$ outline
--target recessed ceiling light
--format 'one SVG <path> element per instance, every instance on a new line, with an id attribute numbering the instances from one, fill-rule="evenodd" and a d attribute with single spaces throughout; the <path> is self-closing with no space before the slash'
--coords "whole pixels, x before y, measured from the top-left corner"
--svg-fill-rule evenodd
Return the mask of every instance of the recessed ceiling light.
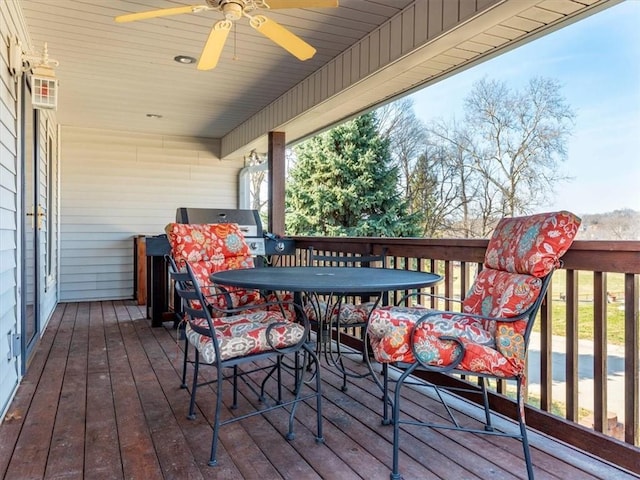
<path id="1" fill-rule="evenodd" d="M 162 115 L 158 114 L 150 113 L 148 113 L 145 115 L 149 118 L 158 119 L 162 118 Z"/>
<path id="2" fill-rule="evenodd" d="M 194 57 L 183 55 L 179 55 L 175 57 L 174 56 L 174 60 L 179 63 L 184 64 L 192 64 L 196 62 L 196 60 Z"/>

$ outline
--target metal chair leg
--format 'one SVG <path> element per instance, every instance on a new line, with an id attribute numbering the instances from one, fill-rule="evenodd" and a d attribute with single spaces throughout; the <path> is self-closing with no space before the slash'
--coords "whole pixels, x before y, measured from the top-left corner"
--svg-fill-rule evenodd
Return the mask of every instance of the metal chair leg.
<path id="1" fill-rule="evenodd" d="M 403 372 L 397 381 L 394 393 L 394 399 L 392 408 L 393 426 L 393 447 L 392 470 L 390 476 L 390 480 L 402 480 L 402 477 L 399 472 L 399 468 L 400 420 L 400 408 L 401 388 L 404 382 L 411 374 L 414 371 L 417 364 L 414 364 Z"/>
<path id="2" fill-rule="evenodd" d="M 389 380 L 388 376 L 389 374 L 388 367 L 388 363 L 382 363 L 383 385 L 383 392 L 382 396 L 383 406 L 383 412 L 382 425 L 388 425 L 392 422 L 389 418 L 389 413 L 388 413 L 390 401 L 388 393 L 389 391 Z"/>
<path id="3" fill-rule="evenodd" d="M 483 398 L 483 404 L 485 412 L 485 425 L 484 427 L 485 431 L 491 432 L 494 431 L 492 424 L 490 408 L 488 397 L 486 377 L 480 377 L 479 380 Z"/>
<path id="4" fill-rule="evenodd" d="M 209 466 L 215 466 L 217 463 L 216 455 L 219 436 L 220 422 L 222 403 L 222 398 L 223 376 L 219 368 L 217 368 L 216 395 L 216 402 L 214 418 L 210 459 L 208 463 Z"/>
<path id="5" fill-rule="evenodd" d="M 320 365 L 319 360 L 312 348 L 306 346 L 302 346 L 306 353 L 304 355 L 305 361 L 309 361 L 309 365 L 315 363 L 315 368 L 319 370 L 315 374 L 316 386 L 316 394 L 317 434 L 315 439 L 316 443 L 324 444 L 325 440 L 323 434 L 322 402 L 322 384 L 320 372 L 319 373 Z M 296 388 L 301 391 L 304 381 L 304 377 L 301 370 L 299 381 L 299 384 Z"/>
<path id="6" fill-rule="evenodd" d="M 528 441 L 525 418 L 524 417 L 522 391 L 522 378 L 516 379 L 517 385 L 517 403 L 518 419 L 521 435 L 521 439 L 523 446 L 524 457 L 526 465 L 528 480 L 534 480 L 534 475 L 530 450 Z"/>
<path id="7" fill-rule="evenodd" d="M 231 407 L 231 409 L 235 409 L 237 408 L 238 400 L 238 368 L 237 366 L 233 366 L 233 399 Z"/>
<path id="8" fill-rule="evenodd" d="M 183 362 L 182 377 L 182 381 L 180 387 L 184 389 L 187 388 L 186 380 L 187 370 L 188 359 L 189 343 L 188 339 L 186 337 L 186 332 L 185 334 L 185 342 L 184 351 Z"/>
<path id="9" fill-rule="evenodd" d="M 199 353 L 197 349 L 195 349 L 195 355 L 194 370 L 190 403 L 188 416 L 187 418 L 191 420 L 196 419 L 195 410 L 195 406 L 197 386 L 198 382 L 199 364 Z"/>

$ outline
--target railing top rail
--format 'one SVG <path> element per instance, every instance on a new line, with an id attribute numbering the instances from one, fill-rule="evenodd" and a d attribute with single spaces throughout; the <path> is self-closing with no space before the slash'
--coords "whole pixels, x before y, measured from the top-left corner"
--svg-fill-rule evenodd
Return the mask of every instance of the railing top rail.
<path id="1" fill-rule="evenodd" d="M 485 239 L 436 239 L 414 238 L 358 237 L 301 237 L 294 237 L 298 248 L 305 248 L 312 245 L 317 248 L 358 254 L 378 253 L 385 247 L 387 256 L 395 256 L 471 262 L 482 262 L 489 241 Z M 603 272 L 640 274 L 640 241 L 578 241 L 574 242 L 563 258 L 564 267 L 568 269 Z"/>

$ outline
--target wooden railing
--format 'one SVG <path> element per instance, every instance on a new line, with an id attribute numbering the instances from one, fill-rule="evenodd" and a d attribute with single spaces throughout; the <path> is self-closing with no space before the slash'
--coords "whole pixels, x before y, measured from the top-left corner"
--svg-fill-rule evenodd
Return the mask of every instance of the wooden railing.
<path id="1" fill-rule="evenodd" d="M 638 385 L 639 357 L 639 315 L 640 241 L 576 241 L 563 258 L 563 269 L 556 272 L 535 326 L 536 349 L 539 353 L 538 361 L 529 363 L 529 378 L 536 378 L 535 386 L 531 381 L 527 408 L 527 424 L 532 427 L 612 461 L 633 471 L 639 471 L 639 390 Z M 295 237 L 297 254 L 280 258 L 281 265 L 303 265 L 307 263 L 307 249 L 311 246 L 320 251 L 360 255 L 387 252 L 387 267 L 438 272 L 444 275 L 445 281 L 432 292 L 451 298 L 464 298 L 484 257 L 488 240 L 447 240 L 392 238 L 359 238 Z M 495 385 L 495 393 L 492 397 L 492 408 L 507 413 L 514 412 L 515 405 L 509 394 L 509 383 Z M 615 375 L 623 378 L 609 387 L 608 362 L 612 358 L 623 366 Z M 579 370 L 586 365 L 580 358 L 588 358 L 586 382 Z M 392 292 L 389 301 L 393 302 L 405 292 Z M 622 405 L 621 411 L 612 411 L 613 400 Z M 450 301 L 430 307 L 451 308 Z M 440 381 L 456 383 L 461 380 L 440 377 Z M 355 336 L 349 343 L 361 348 L 361 344 Z M 611 350 L 621 353 L 612 357 Z M 615 312 L 615 325 L 611 319 Z"/>

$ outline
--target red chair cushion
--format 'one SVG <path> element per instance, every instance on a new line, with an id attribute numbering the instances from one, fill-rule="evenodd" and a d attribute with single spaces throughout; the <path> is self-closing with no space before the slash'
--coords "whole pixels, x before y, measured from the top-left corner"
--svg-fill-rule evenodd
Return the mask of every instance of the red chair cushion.
<path id="1" fill-rule="evenodd" d="M 484 266 L 489 268 L 515 273 L 529 274 L 538 277 L 542 277 L 559 265 L 559 258 L 568 250 L 577 234 L 581 221 L 578 217 L 566 211 L 539 214 L 523 217 L 503 218 L 498 224 L 490 240 L 485 256 Z"/>
<path id="2" fill-rule="evenodd" d="M 278 312 L 264 310 L 218 318 L 213 320 L 221 358 L 222 361 L 234 358 L 273 350 L 273 348 L 284 348 L 297 345 L 304 337 L 305 330 L 303 325 L 287 320 Z M 212 364 L 216 361 L 216 352 L 210 335 L 203 335 L 191 328 L 194 323 L 201 328 L 207 328 L 206 320 L 199 319 L 187 323 L 185 332 L 189 342 L 197 348 L 200 353 L 202 361 Z"/>
<path id="3" fill-rule="evenodd" d="M 187 261 L 191 263 L 203 262 L 211 262 L 211 266 L 217 266 L 218 270 L 236 268 L 253 268 L 254 264 L 249 249 L 242 232 L 237 224 L 230 223 L 212 224 L 190 224 L 170 223 L 165 228 L 172 250 L 172 254 L 177 264 Z M 220 268 L 225 265 L 229 268 Z"/>
<path id="4" fill-rule="evenodd" d="M 416 329 L 414 324 L 430 310 L 422 308 L 402 307 L 384 307 L 373 310 L 368 327 L 369 340 L 376 360 L 383 363 L 399 362 L 412 363 L 416 361 L 410 340 L 412 334 L 415 354 L 425 364 L 444 367 L 449 365 L 458 357 L 460 348 L 456 342 L 440 339 L 441 335 L 458 338 L 465 346 L 465 355 L 457 368 L 471 372 L 494 375 L 502 377 L 513 377 L 523 373 L 525 364 L 525 338 L 515 330 L 524 329 L 525 321 L 509 324 L 501 324 L 495 336 L 484 328 L 482 322 L 475 318 L 469 317 L 462 313 L 440 312 L 424 322 Z"/>
<path id="5" fill-rule="evenodd" d="M 203 293 L 211 303 L 221 309 L 225 309 L 231 306 L 241 306 L 264 302 L 259 292 L 255 291 L 233 288 L 227 289 L 231 300 L 231 305 L 227 305 L 227 298 L 222 295 L 214 295 L 220 292 L 211 285 L 209 278 L 212 273 L 233 269 L 254 268 L 254 262 L 243 234 L 238 225 L 233 223 L 207 224 L 192 224 L 170 223 L 165 228 L 175 262 L 179 268 L 186 262 L 190 264 Z"/>
<path id="6" fill-rule="evenodd" d="M 457 359 L 461 347 L 458 343 L 441 337 L 455 337 L 465 346 L 465 354 L 457 369 L 472 372 L 508 377 L 524 374 L 527 319 L 515 321 L 504 321 L 473 318 L 469 314 L 500 318 L 513 318 L 526 311 L 540 297 L 542 285 L 541 277 L 552 271 L 574 240 L 581 220 L 570 212 L 562 211 L 501 220 L 495 230 L 486 252 L 484 266 L 463 302 L 462 313 L 441 312 L 429 317 L 416 328 L 416 322 L 429 311 L 423 308 L 389 307 L 375 309 L 371 315 L 368 331 L 374 355 L 379 362 L 415 362 L 417 357 L 422 363 L 437 366 L 448 366 Z"/>
<path id="7" fill-rule="evenodd" d="M 527 310 L 536 300 L 541 292 L 542 280 L 531 275 L 517 274 L 485 268 L 477 276 L 471 289 L 463 301 L 463 311 L 467 313 L 502 318 L 508 318 L 516 316 Z M 495 325 L 489 324 L 494 322 L 486 322 L 484 328 L 495 333 Z"/>

